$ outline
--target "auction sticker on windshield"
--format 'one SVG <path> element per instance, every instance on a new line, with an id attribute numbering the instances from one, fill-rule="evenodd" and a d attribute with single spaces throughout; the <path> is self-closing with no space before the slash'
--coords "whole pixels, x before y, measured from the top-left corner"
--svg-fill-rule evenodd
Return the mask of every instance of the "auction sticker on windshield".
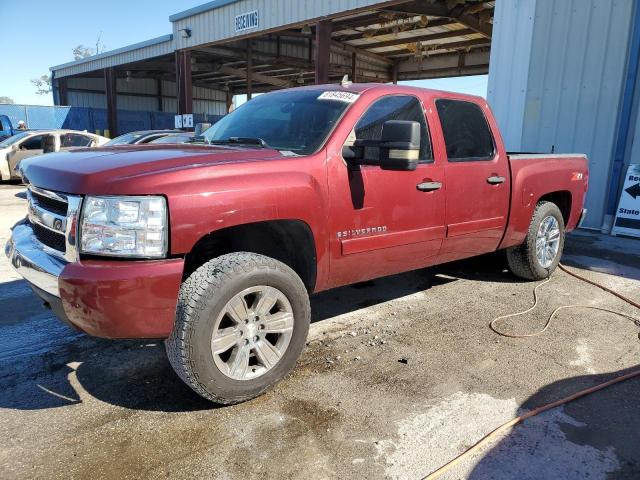
<path id="1" fill-rule="evenodd" d="M 318 98 L 318 100 L 330 100 L 341 101 L 347 103 L 351 103 L 355 102 L 358 98 L 359 94 L 353 92 L 337 91 L 326 91 L 321 94 Z"/>

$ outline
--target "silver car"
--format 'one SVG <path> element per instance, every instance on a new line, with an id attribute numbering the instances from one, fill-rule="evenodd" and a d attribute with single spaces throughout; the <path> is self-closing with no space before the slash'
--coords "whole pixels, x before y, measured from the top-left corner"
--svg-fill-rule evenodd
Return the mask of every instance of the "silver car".
<path id="1" fill-rule="evenodd" d="M 57 129 L 55 130 L 27 130 L 16 134 L 0 142 L 0 175 L 2 181 L 20 178 L 18 171 L 19 163 L 26 158 L 49 153 L 85 147 L 96 147 L 105 144 L 110 139 L 88 132 L 71 130 Z"/>

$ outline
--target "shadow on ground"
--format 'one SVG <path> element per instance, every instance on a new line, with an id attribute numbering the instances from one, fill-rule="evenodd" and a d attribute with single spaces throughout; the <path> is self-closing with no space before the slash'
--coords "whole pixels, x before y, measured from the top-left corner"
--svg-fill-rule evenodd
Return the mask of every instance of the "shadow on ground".
<path id="1" fill-rule="evenodd" d="M 43 310 L 23 281 L 0 284 L 0 303 L 6 311 L 15 310 L 15 304 L 20 302 L 23 311 L 16 322 L 37 321 L 36 328 L 42 336 L 55 329 L 62 340 L 42 352 L 27 348 L 7 355 L 7 347 L 0 342 L 0 407 L 31 410 L 54 408 L 81 402 L 82 398 L 73 384 L 78 385 L 90 395 L 104 402 L 126 408 L 168 412 L 191 411 L 214 408 L 212 404 L 202 399 L 181 381 L 172 370 L 166 357 L 162 341 L 110 341 L 77 334 L 54 318 L 52 314 Z M 378 279 L 321 293 L 312 297 L 312 321 L 317 322 L 345 313 L 389 301 L 453 281 L 460 277 L 484 278 L 490 281 L 516 281 L 494 257 L 480 258 Z M 0 331 L 16 326 L 12 319 L 12 324 L 0 322 Z M 24 298 L 16 299 L 15 288 L 25 290 L 19 294 Z"/>
<path id="2" fill-rule="evenodd" d="M 525 478 L 557 478 L 572 479 L 585 478 L 640 479 L 640 409 L 637 402 L 640 397 L 640 377 L 635 377 L 567 404 L 563 407 L 546 412 L 515 427 L 508 436 L 504 438 L 483 456 L 468 478 L 475 480 Z M 521 406 L 519 414 L 526 412 L 640 368 L 637 366 L 611 373 L 579 376 L 552 383 L 542 388 L 526 400 Z M 560 442 L 554 442 L 554 438 L 560 437 Z M 553 444 L 544 444 L 545 440 Z M 522 472 L 529 472 L 523 476 Z"/>

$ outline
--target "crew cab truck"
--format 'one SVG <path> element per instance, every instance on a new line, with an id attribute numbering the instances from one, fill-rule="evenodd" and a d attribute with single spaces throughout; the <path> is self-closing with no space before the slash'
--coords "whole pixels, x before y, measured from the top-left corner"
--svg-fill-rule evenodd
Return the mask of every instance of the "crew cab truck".
<path id="1" fill-rule="evenodd" d="M 544 279 L 557 267 L 566 233 L 580 223 L 589 176 L 585 155 L 507 154 L 490 108 L 483 98 L 411 87 L 373 84 L 313 86 L 280 91 L 258 96 L 219 121 L 203 134 L 207 143 L 87 149 L 47 155 L 28 163 L 23 172 L 28 188 L 28 216 L 14 227 L 5 251 L 14 267 L 63 321 L 91 335 L 112 338 L 164 338 L 169 359 L 177 374 L 201 396 L 226 405 L 258 396 L 292 369 L 305 344 L 310 320 L 309 294 L 356 282 L 504 249 L 513 274 L 529 280 Z"/>

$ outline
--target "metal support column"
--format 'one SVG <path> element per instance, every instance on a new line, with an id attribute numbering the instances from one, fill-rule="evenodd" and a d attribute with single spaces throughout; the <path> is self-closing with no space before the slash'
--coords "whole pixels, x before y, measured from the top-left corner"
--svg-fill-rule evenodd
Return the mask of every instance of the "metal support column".
<path id="1" fill-rule="evenodd" d="M 247 59 L 246 57 L 247 66 L 246 70 L 247 76 L 246 83 L 247 81 L 247 90 L 246 92 L 247 100 L 250 100 L 252 97 L 252 77 L 253 73 L 252 50 L 252 41 L 247 39 L 247 46 L 246 51 Z"/>
<path id="2" fill-rule="evenodd" d="M 162 84 L 163 80 L 161 78 L 157 78 L 156 80 L 156 84 L 157 100 L 158 101 L 157 105 L 158 111 L 162 112 L 163 110 L 163 91 Z"/>
<path id="3" fill-rule="evenodd" d="M 226 100 L 226 112 L 229 113 L 233 110 L 233 92 L 229 89 L 225 92 Z"/>
<path id="4" fill-rule="evenodd" d="M 357 83 L 357 56 L 356 52 L 352 52 L 351 57 L 351 76 L 350 80 L 354 83 Z"/>
<path id="5" fill-rule="evenodd" d="M 330 20 L 321 20 L 316 25 L 315 58 L 315 84 L 325 84 L 329 82 L 330 50 L 332 24 Z"/>
<path id="6" fill-rule="evenodd" d="M 193 113 L 192 80 L 191 63 L 191 52 L 187 50 L 176 51 L 176 70 L 177 102 L 178 114 L 188 114 Z"/>
<path id="7" fill-rule="evenodd" d="M 67 78 L 62 78 L 57 80 L 58 88 L 59 101 L 58 105 L 64 105 L 64 106 L 68 105 Z"/>
<path id="8" fill-rule="evenodd" d="M 109 137 L 113 138 L 118 135 L 117 106 L 117 99 L 116 78 L 115 69 L 112 67 L 104 69 L 105 90 L 107 109 L 107 123 L 109 131 Z"/>

